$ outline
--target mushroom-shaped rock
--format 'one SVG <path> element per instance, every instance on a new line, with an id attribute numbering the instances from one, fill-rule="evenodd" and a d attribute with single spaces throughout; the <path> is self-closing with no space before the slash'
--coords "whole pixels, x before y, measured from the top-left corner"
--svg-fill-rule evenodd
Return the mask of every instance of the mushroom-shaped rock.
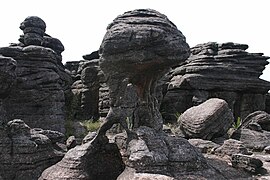
<path id="1" fill-rule="evenodd" d="M 133 127 L 146 126 L 153 128 L 159 132 L 162 128 L 162 118 L 157 107 L 157 101 L 155 97 L 155 89 L 157 80 L 168 71 L 170 67 L 179 64 L 189 57 L 189 47 L 183 35 L 171 21 L 164 15 L 154 10 L 148 9 L 140 9 L 127 12 L 119 16 L 107 27 L 107 31 L 100 48 L 100 66 L 104 73 L 108 78 L 108 85 L 110 89 L 111 107 L 106 119 L 108 121 L 100 128 L 100 133 L 105 134 L 106 130 L 112 126 L 112 124 L 119 122 L 124 126 L 127 116 L 133 123 Z M 127 103 L 127 92 L 130 92 L 129 86 L 132 86 L 137 97 L 133 99 L 133 103 Z"/>

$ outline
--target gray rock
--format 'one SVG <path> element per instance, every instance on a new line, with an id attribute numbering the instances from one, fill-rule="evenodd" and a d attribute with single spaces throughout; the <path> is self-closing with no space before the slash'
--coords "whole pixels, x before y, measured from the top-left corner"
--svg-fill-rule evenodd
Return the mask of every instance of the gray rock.
<path id="1" fill-rule="evenodd" d="M 98 144 L 90 142 L 85 143 L 80 146 L 76 146 L 75 148 L 70 149 L 61 161 L 45 170 L 40 177 L 39 180 L 53 180 L 57 179 L 62 180 L 72 179 L 81 180 L 110 179 L 116 179 L 121 172 L 123 171 L 124 167 L 122 160 L 117 147 L 115 144 L 108 143 L 108 139 L 103 139 L 102 144 Z"/>
<path id="2" fill-rule="evenodd" d="M 96 132 L 90 132 L 83 138 L 82 142 L 83 144 L 89 142 L 94 139 L 97 134 Z"/>
<path id="3" fill-rule="evenodd" d="M 225 155 L 232 156 L 234 154 L 239 154 L 250 155 L 250 154 L 245 146 L 243 142 L 237 140 L 231 139 L 229 139 L 225 141 L 224 140 L 224 144 L 216 149 L 215 148 L 215 153 L 221 155 Z"/>
<path id="4" fill-rule="evenodd" d="M 75 136 L 71 136 L 67 139 L 66 144 L 66 146 L 68 150 L 72 149 L 73 148 L 77 145 L 77 142 Z"/>
<path id="5" fill-rule="evenodd" d="M 148 128 L 150 127 L 140 126 L 136 132 L 138 136 L 138 139 L 134 139 L 128 144 L 127 151 L 126 169 L 118 178 L 119 180 L 126 179 L 133 179 L 146 177 L 151 179 L 155 177 L 158 179 L 164 178 L 167 179 L 173 178 L 174 179 L 188 179 L 192 177 L 194 179 L 210 179 L 214 177 L 218 179 L 224 179 L 218 172 L 208 165 L 202 154 L 185 139 L 183 138 L 171 137 L 163 133 L 156 133 L 154 129 Z"/>
<path id="6" fill-rule="evenodd" d="M 197 148 L 198 148 L 198 150 L 202 153 L 213 153 L 215 149 L 216 149 L 221 146 L 213 142 L 208 140 L 198 139 L 189 139 L 188 141 L 189 143 Z"/>
<path id="7" fill-rule="evenodd" d="M 257 173 L 260 168 L 262 168 L 263 164 L 262 161 L 256 158 L 245 155 L 239 154 L 235 154 L 233 155 L 232 156 L 232 166 L 236 168 L 242 168 L 247 171 L 253 173 Z"/>
<path id="8" fill-rule="evenodd" d="M 64 155 L 64 151 L 58 148 L 56 149 L 54 145 L 51 141 L 46 135 L 37 133 L 43 131 L 33 131 L 29 126 L 25 124 L 22 120 L 16 119 L 7 123 L 4 131 L 0 129 L 1 138 L 0 139 L 0 175 L 4 179 L 12 179 L 16 180 L 27 179 L 37 179 L 41 174 L 43 170 L 61 160 Z"/>
<path id="9" fill-rule="evenodd" d="M 99 93 L 100 83 L 99 78 L 100 78 L 99 74 L 101 70 L 100 70 L 98 58 L 93 60 L 89 61 L 81 61 L 78 66 L 77 75 L 79 75 L 80 79 L 75 81 L 72 86 L 72 98 L 70 106 L 70 109 L 72 110 L 68 111 L 73 113 L 71 114 L 70 115 L 70 119 L 79 120 L 89 120 L 91 119 L 95 121 L 98 120 L 99 116 Z"/>
<path id="10" fill-rule="evenodd" d="M 127 132 L 128 130 L 126 122 L 127 117 L 132 120 L 133 129 L 142 125 L 154 128 L 158 131 L 162 131 L 162 118 L 158 109 L 158 103 L 155 90 L 158 79 L 167 72 L 169 68 L 182 62 L 189 56 L 189 47 L 185 40 L 185 38 L 173 23 L 164 15 L 154 10 L 148 9 L 140 9 L 127 12 L 117 17 L 107 28 L 107 32 L 104 37 L 99 51 L 100 55 L 100 66 L 105 75 L 108 79 L 107 84 L 110 90 L 110 110 L 106 118 L 106 122 L 101 128 L 99 133 L 104 134 L 114 124 L 120 122 Z M 130 92 L 135 95 L 130 99 Z"/>
<path id="11" fill-rule="evenodd" d="M 270 154 L 270 146 L 268 146 L 264 148 L 265 153 Z"/>
<path id="12" fill-rule="evenodd" d="M 10 61 L 9 68 L 14 68 L 14 63 L 11 63 L 12 59 L 16 60 L 17 66 L 15 73 L 17 77 L 16 82 L 13 87 L 9 92 L 9 96 L 5 101 L 4 105 L 9 119 L 24 119 L 25 121 L 30 127 L 47 129 L 59 131 L 63 133 L 65 132 L 65 100 L 65 96 L 70 88 L 71 77 L 65 70 L 61 61 L 62 60 L 59 47 L 60 41 L 50 37 L 50 44 L 48 38 L 45 42 L 44 39 L 46 25 L 43 20 L 38 17 L 30 16 L 23 21 L 20 27 L 24 32 L 24 39 L 22 43 L 18 44 L 14 44 L 9 47 L 0 48 L 0 57 L 9 57 L 9 59 L 4 59 L 0 62 Z M 45 48 L 42 45 L 43 40 L 46 46 Z M 9 81 L 12 79 L 8 78 L 4 81 Z"/>
<path id="13" fill-rule="evenodd" d="M 0 97 L 1 99 L 6 98 L 15 82 L 16 78 L 16 74 L 15 71 L 17 64 L 17 63 L 13 58 L 2 56 L 0 53 L 0 83 L 1 81 L 0 88 Z"/>
<path id="14" fill-rule="evenodd" d="M 200 105 L 192 107 L 183 113 L 179 118 L 179 126 L 182 131 L 187 138 L 201 138 L 206 140 L 210 140 L 214 137 L 219 137 L 225 135 L 232 124 L 233 120 L 233 116 L 231 111 L 228 106 L 228 105 L 225 101 L 221 99 L 214 98 L 208 100 Z"/>
<path id="15" fill-rule="evenodd" d="M 244 143 L 246 147 L 252 150 L 257 151 L 263 151 L 264 148 L 270 144 L 270 132 L 266 131 L 263 130 L 262 132 L 251 130 L 252 129 L 242 128 L 244 129 L 239 129 L 232 134 L 231 138 L 238 140 Z"/>
<path id="16" fill-rule="evenodd" d="M 252 123 L 258 123 L 263 130 L 270 131 L 270 115 L 267 113 L 263 111 L 256 111 L 252 113 L 247 116 L 242 122 L 242 124 L 240 128 L 244 128 L 249 126 L 251 122 Z"/>
<path id="17" fill-rule="evenodd" d="M 197 45 L 191 48 L 191 55 L 184 65 L 175 68 L 168 74 L 169 80 L 164 99 L 162 103 L 161 110 L 164 114 L 164 118 L 166 118 L 170 121 L 176 121 L 176 119 L 169 114 L 183 113 L 185 110 L 206 100 L 214 97 L 226 100 L 234 114 L 236 120 L 239 116 L 242 120 L 249 114 L 255 111 L 265 109 L 266 96 L 265 96 L 270 88 L 270 83 L 259 78 L 266 65 L 268 64 L 267 60 L 269 57 L 263 55 L 263 53 L 248 53 L 245 48 L 249 45 L 233 43 L 224 43 L 220 44 L 213 42 L 206 43 Z"/>

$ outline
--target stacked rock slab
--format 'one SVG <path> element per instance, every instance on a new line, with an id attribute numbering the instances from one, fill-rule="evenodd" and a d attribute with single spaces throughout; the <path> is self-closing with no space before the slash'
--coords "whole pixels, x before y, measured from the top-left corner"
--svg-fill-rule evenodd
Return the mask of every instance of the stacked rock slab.
<path id="1" fill-rule="evenodd" d="M 232 43 L 226 43 L 220 44 L 213 42 L 208 42 L 210 43 L 200 44 L 192 48 L 191 49 L 191 55 L 184 65 L 177 67 L 171 71 L 169 75 L 172 78 L 168 84 L 168 90 L 162 103 L 161 111 L 164 112 L 164 118 L 167 119 L 175 120 L 174 114 L 183 112 L 190 107 L 198 104 L 212 97 L 217 97 L 226 100 L 232 110 L 233 110 L 235 118 L 239 117 L 244 118 L 250 113 L 259 110 L 265 110 L 265 96 L 270 88 L 270 83 L 259 78 L 266 65 L 268 64 L 267 59 L 270 57 L 263 56 L 263 53 L 250 53 L 246 51 L 249 45 Z"/>
<path id="2" fill-rule="evenodd" d="M 40 127 L 46 129 L 50 129 L 65 132 L 65 91 L 69 90 L 70 76 L 65 71 L 63 64 L 61 62 L 61 53 L 64 49 L 63 45 L 58 39 L 50 37 L 49 35 L 45 34 L 45 30 L 46 26 L 44 21 L 37 17 L 28 17 L 22 22 L 20 27 L 24 33 L 19 40 L 20 40 L 20 44 L 13 44 L 9 47 L 0 48 L 0 55 L 7 57 L 11 57 L 17 61 L 17 67 L 16 71 L 17 79 L 16 83 L 10 92 L 10 94 L 5 104 L 6 110 L 9 116 L 8 119 L 22 119 L 31 127 Z"/>

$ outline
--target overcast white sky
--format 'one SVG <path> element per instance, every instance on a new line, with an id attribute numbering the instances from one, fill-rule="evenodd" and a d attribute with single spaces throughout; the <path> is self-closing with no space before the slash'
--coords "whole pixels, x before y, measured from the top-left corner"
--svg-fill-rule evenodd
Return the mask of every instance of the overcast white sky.
<path id="1" fill-rule="evenodd" d="M 0 19 L 1 26 L 0 31 L 0 47 L 7 46 L 12 42 L 18 42 L 18 39 L 22 32 L 19 28 L 20 23 L 28 16 L 37 15 L 46 22 L 47 26 L 46 33 L 61 40 L 65 47 L 63 54 L 63 62 L 83 59 L 82 55 L 90 53 L 98 49 L 106 30 L 107 25 L 117 16 L 127 11 L 142 8 L 149 8 L 154 9 L 166 15 L 178 28 L 185 36 L 190 46 L 211 41 L 220 42 L 230 42 L 245 43 L 249 45 L 248 52 L 263 52 L 265 55 L 270 56 L 270 9 L 270 0 L 166 0 L 75 0 L 47 0 L 43 1 L 39 0 L 6 0 L 1 2 Z M 262 78 L 270 81 L 270 67 L 267 67 L 263 74 Z"/>

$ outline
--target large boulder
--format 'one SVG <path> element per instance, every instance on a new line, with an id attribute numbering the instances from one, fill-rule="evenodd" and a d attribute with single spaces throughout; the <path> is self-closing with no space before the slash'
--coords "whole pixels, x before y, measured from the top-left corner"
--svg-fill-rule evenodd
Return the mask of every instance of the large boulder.
<path id="1" fill-rule="evenodd" d="M 62 139 L 64 135 L 60 133 L 41 129 L 37 130 L 32 129 L 21 120 L 17 119 L 7 123 L 4 130 L 0 129 L 0 176 L 7 180 L 10 179 L 18 180 L 27 179 L 37 179 L 41 174 L 43 170 L 61 160 L 64 155 L 64 151 L 58 143 L 61 143 Z"/>
<path id="2" fill-rule="evenodd" d="M 213 138 L 222 136 L 226 134 L 228 130 L 231 126 L 233 121 L 233 117 L 232 113 L 227 104 L 223 99 L 212 98 L 201 104 L 193 107 L 184 112 L 179 118 L 179 127 L 187 139 L 188 138 L 199 138 L 209 140 Z"/>

